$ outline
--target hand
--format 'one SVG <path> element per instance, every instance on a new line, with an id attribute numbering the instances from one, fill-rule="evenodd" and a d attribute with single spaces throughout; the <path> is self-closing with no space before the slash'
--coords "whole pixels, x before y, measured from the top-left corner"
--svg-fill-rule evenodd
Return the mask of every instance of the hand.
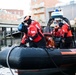
<path id="1" fill-rule="evenodd" d="M 33 40 L 30 36 L 29 39 L 31 42 Z"/>
<path id="2" fill-rule="evenodd" d="M 20 43 L 20 47 L 28 47 L 24 44 Z"/>

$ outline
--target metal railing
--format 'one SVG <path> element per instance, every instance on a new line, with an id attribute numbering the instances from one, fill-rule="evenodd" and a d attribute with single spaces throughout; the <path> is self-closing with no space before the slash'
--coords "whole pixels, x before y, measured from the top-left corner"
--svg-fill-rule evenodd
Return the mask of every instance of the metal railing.
<path id="1" fill-rule="evenodd" d="M 8 46 L 12 46 L 13 44 L 16 45 L 14 44 L 19 44 L 21 39 L 21 36 L 16 38 L 16 37 L 13 36 L 13 33 L 16 32 L 11 29 L 13 28 L 10 28 L 10 32 L 9 30 L 10 35 L 7 35 L 7 32 L 5 26 L 2 30 L 1 32 L 0 30 L 0 51 L 2 47 Z"/>

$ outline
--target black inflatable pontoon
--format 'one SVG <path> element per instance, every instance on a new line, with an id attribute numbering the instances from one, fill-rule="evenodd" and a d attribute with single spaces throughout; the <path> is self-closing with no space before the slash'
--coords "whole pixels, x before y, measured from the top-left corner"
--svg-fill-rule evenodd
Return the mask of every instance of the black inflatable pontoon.
<path id="1" fill-rule="evenodd" d="M 7 62 L 8 62 L 8 63 L 11 68 L 20 69 L 43 69 L 52 68 L 61 67 L 67 65 L 67 67 L 76 66 L 76 49 L 60 49 L 46 48 L 31 48 L 19 47 L 15 47 L 11 49 L 10 48 L 12 47 L 7 47 L 9 48 L 6 48 L 2 51 L 0 51 L 0 64 L 6 67 L 8 67 Z M 8 58 L 8 61 L 7 60 Z"/>

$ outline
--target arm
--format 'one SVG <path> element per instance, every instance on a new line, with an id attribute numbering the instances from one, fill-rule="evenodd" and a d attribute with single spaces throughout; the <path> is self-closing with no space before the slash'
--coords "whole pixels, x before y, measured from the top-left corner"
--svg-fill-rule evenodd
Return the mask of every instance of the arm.
<path id="1" fill-rule="evenodd" d="M 27 37 L 25 33 L 24 34 L 21 40 L 22 45 L 23 44 L 26 44 L 26 41 Z"/>

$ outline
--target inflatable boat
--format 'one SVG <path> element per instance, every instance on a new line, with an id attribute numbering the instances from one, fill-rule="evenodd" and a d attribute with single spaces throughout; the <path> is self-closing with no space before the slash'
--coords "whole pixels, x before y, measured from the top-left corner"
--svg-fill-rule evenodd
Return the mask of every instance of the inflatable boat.
<path id="1" fill-rule="evenodd" d="M 25 47 L 27 48 L 23 47 L 20 47 L 17 46 L 13 47 L 8 47 L 1 51 L 0 52 L 0 64 L 6 67 L 8 67 L 8 64 L 11 68 L 20 69 L 26 69 L 24 70 L 29 69 L 41 69 L 56 68 L 65 67 L 69 68 L 70 67 L 75 67 L 76 69 L 76 49 L 61 49 L 47 48 L 33 48 Z"/>
<path id="2" fill-rule="evenodd" d="M 55 74 L 53 75 L 56 75 L 57 74 L 58 71 L 62 73 L 62 75 L 74 75 L 76 72 L 76 48 L 69 49 L 65 49 L 49 48 L 37 48 L 31 47 L 33 48 L 27 47 L 22 47 L 16 46 L 12 47 L 8 47 L 1 51 L 0 52 L 0 65 L 5 66 L 3 67 L 8 67 L 14 69 L 18 69 L 20 72 L 19 73 L 23 72 L 21 73 L 24 74 L 23 71 L 24 73 L 24 69 L 26 74 L 27 72 L 25 71 L 30 70 L 39 70 L 39 72 L 38 71 L 37 74 L 35 74 L 36 72 L 35 71 L 33 75 L 42 75 L 42 74 L 44 75 L 50 75 L 52 72 L 57 73 Z M 57 15 L 58 18 L 61 18 L 65 20 L 70 26 L 68 19 L 64 17 L 63 18 L 61 14 L 60 16 Z M 64 70 L 67 71 L 67 74 L 63 72 Z M 55 15 L 54 14 L 53 18 L 57 17 Z M 49 19 L 48 23 L 49 25 L 49 23 L 51 19 Z M 31 71 L 29 75 L 32 75 L 32 73 Z M 41 74 L 40 73 L 38 73 L 41 72 Z M 60 75 L 60 73 L 58 74 Z M 47 74 L 48 73 L 50 74 Z"/>

